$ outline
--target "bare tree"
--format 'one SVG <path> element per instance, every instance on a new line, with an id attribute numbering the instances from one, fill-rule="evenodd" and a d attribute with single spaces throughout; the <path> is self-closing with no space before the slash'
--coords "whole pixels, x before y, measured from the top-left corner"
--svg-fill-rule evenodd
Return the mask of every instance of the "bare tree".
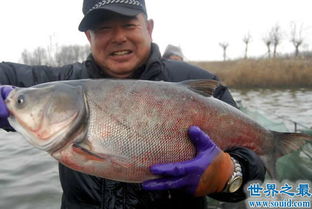
<path id="1" fill-rule="evenodd" d="M 248 47 L 251 40 L 251 36 L 249 33 L 245 35 L 243 39 L 243 41 L 245 45 L 245 53 L 244 58 L 247 59 L 248 57 Z"/>
<path id="2" fill-rule="evenodd" d="M 222 47 L 223 51 L 223 60 L 225 61 L 227 57 L 226 55 L 226 51 L 229 44 L 227 42 L 223 42 L 218 44 Z"/>
<path id="3" fill-rule="evenodd" d="M 269 58 L 271 58 L 271 51 L 272 37 L 271 39 L 270 34 L 267 35 L 267 36 L 263 38 L 263 40 L 267 48 L 267 53 Z"/>
<path id="4" fill-rule="evenodd" d="M 291 23 L 291 40 L 290 40 L 293 44 L 295 48 L 295 56 L 298 57 L 299 53 L 299 47 L 303 44 L 302 29 L 303 28 L 301 24 L 301 26 L 299 30 L 298 31 L 296 23 Z"/>
<path id="5" fill-rule="evenodd" d="M 90 49 L 88 45 L 83 46 L 77 45 L 71 45 L 69 46 L 63 46 L 59 49 L 61 50 L 55 54 L 55 60 L 57 65 L 63 65 L 76 62 L 81 62 L 86 59 L 86 58 L 90 52 Z"/>
<path id="6" fill-rule="evenodd" d="M 41 47 L 37 47 L 34 51 L 33 53 L 33 57 L 36 65 L 40 65 L 47 64 L 47 62 L 48 62 L 46 49 L 45 49 Z"/>
<path id="7" fill-rule="evenodd" d="M 25 64 L 32 65 L 43 65 L 48 63 L 47 54 L 46 50 L 45 49 L 41 47 L 37 47 L 33 52 L 29 52 L 28 50 L 24 50 L 21 55 L 22 62 Z"/>
<path id="8" fill-rule="evenodd" d="M 55 58 L 55 54 L 57 53 L 58 49 L 58 45 L 55 41 L 55 34 L 49 36 L 49 43 L 46 48 L 47 54 L 48 62 L 47 64 L 49 65 L 54 66 L 56 65 Z"/>
<path id="9" fill-rule="evenodd" d="M 54 51 L 50 49 L 52 48 L 47 47 L 47 49 L 41 47 L 37 47 L 34 51 L 30 52 L 26 49 L 22 52 L 21 57 L 23 63 L 30 65 L 44 65 L 59 66 L 68 64 L 76 62 L 81 62 L 85 60 L 89 54 L 90 52 L 90 47 L 87 45 L 83 46 L 77 45 L 73 45 L 69 46 L 64 46 L 60 47 L 60 50 Z"/>
<path id="10" fill-rule="evenodd" d="M 273 57 L 276 57 L 277 53 L 277 46 L 281 43 L 282 35 L 280 27 L 277 23 L 271 30 L 271 35 L 273 47 Z"/>
<path id="11" fill-rule="evenodd" d="M 282 33 L 278 24 L 274 25 L 276 26 L 273 26 L 266 36 L 263 39 L 264 43 L 266 44 L 268 57 L 270 58 L 271 56 L 271 46 L 273 46 L 273 57 L 276 57 L 277 53 L 277 48 L 278 46 L 281 42 L 282 37 Z"/>
<path id="12" fill-rule="evenodd" d="M 25 48 L 21 55 L 21 59 L 22 63 L 27 64 L 31 64 L 32 56 L 31 52 L 30 52 L 27 50 Z"/>
<path id="13" fill-rule="evenodd" d="M 263 38 L 264 39 L 262 39 L 267 49 L 267 54 L 270 59 L 271 57 L 271 49 L 272 41 L 273 37 L 272 39 L 272 35 L 271 31 L 267 33 Z"/>

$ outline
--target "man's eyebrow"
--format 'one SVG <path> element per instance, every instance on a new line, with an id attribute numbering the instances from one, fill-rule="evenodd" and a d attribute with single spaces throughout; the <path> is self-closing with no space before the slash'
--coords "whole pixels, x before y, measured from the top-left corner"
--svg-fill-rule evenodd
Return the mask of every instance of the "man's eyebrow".
<path id="1" fill-rule="evenodd" d="M 136 16 L 124 16 L 120 18 L 123 20 L 136 20 L 139 18 Z"/>

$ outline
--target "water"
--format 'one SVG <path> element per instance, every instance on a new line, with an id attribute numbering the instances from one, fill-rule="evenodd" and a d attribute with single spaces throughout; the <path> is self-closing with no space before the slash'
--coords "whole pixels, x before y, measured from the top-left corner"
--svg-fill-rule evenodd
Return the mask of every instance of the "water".
<path id="1" fill-rule="evenodd" d="M 35 148 L 31 145 L 17 133 L 8 133 L 0 129 L 0 209 L 56 209 L 60 208 L 61 192 L 61 188 L 58 177 L 57 161 L 44 152 Z"/>
<path id="2" fill-rule="evenodd" d="M 10 133 L 0 130 L 0 209 L 60 209 L 61 189 L 58 176 L 57 162 L 46 153 L 35 148 L 27 143 L 21 136 L 16 133 Z M 312 127 L 312 109 L 310 108 L 312 103 L 312 90 L 307 90 L 303 89 L 297 90 L 254 90 L 244 91 L 233 89 L 232 94 L 236 100 L 242 100 L 244 106 L 252 108 L 265 114 L 270 118 L 274 120 L 281 120 L 280 117 L 289 120 L 296 121 L 309 127 Z M 293 123 L 288 123 L 289 129 L 293 128 Z"/>
<path id="3" fill-rule="evenodd" d="M 298 122 L 298 128 L 305 128 L 312 127 L 312 90 L 304 89 L 294 90 L 290 89 L 286 90 L 259 89 L 251 90 L 241 90 L 233 89 L 231 92 L 233 96 L 236 101 L 241 100 L 244 106 L 252 109 L 258 111 L 270 119 L 277 122 L 283 122 L 287 127 L 290 131 L 294 131 L 294 122 Z"/>

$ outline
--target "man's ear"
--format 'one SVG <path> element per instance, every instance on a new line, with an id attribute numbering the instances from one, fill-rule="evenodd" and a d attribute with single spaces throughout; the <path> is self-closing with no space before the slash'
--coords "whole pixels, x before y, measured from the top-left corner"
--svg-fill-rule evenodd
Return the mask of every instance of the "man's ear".
<path id="1" fill-rule="evenodd" d="M 85 34 L 89 42 L 91 42 L 91 37 L 90 30 L 86 30 L 88 31 L 85 31 Z"/>
<path id="2" fill-rule="evenodd" d="M 152 34 L 154 26 L 154 21 L 152 19 L 148 19 L 150 20 L 147 20 L 147 29 L 151 37 L 152 37 Z"/>

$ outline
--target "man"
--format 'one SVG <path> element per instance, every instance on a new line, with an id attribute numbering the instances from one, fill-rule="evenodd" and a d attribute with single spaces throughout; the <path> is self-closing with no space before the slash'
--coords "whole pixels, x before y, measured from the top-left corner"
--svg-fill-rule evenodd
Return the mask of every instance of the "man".
<path id="1" fill-rule="evenodd" d="M 179 61 L 183 61 L 184 60 L 184 56 L 180 47 L 169 44 L 166 48 L 163 55 L 163 58 L 168 59 Z"/>
<path id="2" fill-rule="evenodd" d="M 239 201 L 245 198 L 242 186 L 248 181 L 257 179 L 264 180 L 265 170 L 262 161 L 250 150 L 240 147 L 234 147 L 224 152 L 218 148 L 210 138 L 197 127 L 190 127 L 188 133 L 197 150 L 197 156 L 191 161 L 172 164 L 156 165 L 151 168 L 151 172 L 164 177 L 141 184 L 132 184 L 113 181 L 84 174 L 70 169 L 60 164 L 59 168 L 60 180 L 63 188 L 62 209 L 138 208 L 180 208 L 206 208 L 206 194 L 223 201 Z M 124 78 L 176 82 L 189 79 L 217 79 L 217 77 L 205 71 L 182 62 L 170 61 L 162 59 L 157 45 L 152 42 L 153 20 L 148 20 L 144 0 L 84 0 L 83 7 L 84 17 L 79 26 L 79 30 L 85 32 L 86 36 L 90 43 L 92 53 L 84 63 L 78 63 L 57 68 L 42 66 L 29 66 L 12 63 L 1 63 L 0 68 L 0 84 L 4 84 L 16 86 L 30 86 L 40 83 L 51 81 L 90 78 Z M 0 117 L 3 127 L 9 126 L 7 119 L 9 114 L 3 101 L 13 88 L 9 86 L 0 86 Z M 214 96 L 234 106 L 236 106 L 227 88 L 223 86 L 219 86 L 214 93 Z M 239 181 L 243 180 L 243 184 Z"/>

